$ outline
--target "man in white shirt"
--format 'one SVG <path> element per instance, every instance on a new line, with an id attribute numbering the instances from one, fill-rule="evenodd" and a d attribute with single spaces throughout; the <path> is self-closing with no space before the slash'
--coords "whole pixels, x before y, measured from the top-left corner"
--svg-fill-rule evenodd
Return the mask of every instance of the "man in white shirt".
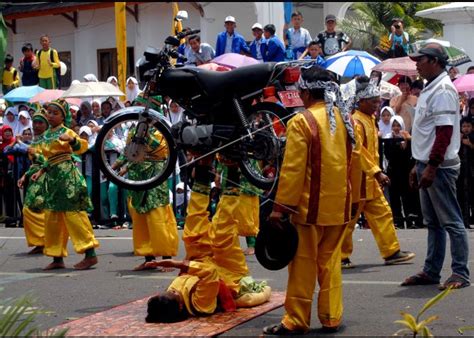
<path id="1" fill-rule="evenodd" d="M 417 162 L 415 167 L 410 174 L 410 184 L 419 189 L 423 220 L 428 229 L 428 249 L 423 271 L 406 279 L 402 284 L 403 286 L 433 284 L 439 283 L 446 249 L 446 231 L 449 235 L 452 261 L 451 265 L 452 275 L 439 288 L 444 289 L 450 286 L 456 289 L 466 287 L 470 285 L 468 262 L 469 256 L 468 240 L 456 194 L 456 182 L 460 169 L 460 160 L 458 156 L 460 145 L 460 124 L 459 101 L 457 92 L 445 69 L 448 57 L 442 46 L 436 43 L 430 43 L 417 52 L 408 56 L 415 61 L 419 75 L 428 81 L 418 99 L 412 131 L 412 156 Z"/>

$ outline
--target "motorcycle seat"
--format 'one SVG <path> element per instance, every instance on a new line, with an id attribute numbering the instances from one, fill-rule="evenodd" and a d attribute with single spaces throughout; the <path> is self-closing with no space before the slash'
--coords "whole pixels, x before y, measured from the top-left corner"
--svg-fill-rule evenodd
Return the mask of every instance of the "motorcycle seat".
<path id="1" fill-rule="evenodd" d="M 198 68 L 196 75 L 198 81 L 208 96 L 212 97 L 229 96 L 234 94 L 245 95 L 256 91 L 262 89 L 266 86 L 274 68 L 275 64 L 273 61 L 268 63 L 265 63 L 247 66 L 224 72 L 220 72 L 200 69 Z"/>

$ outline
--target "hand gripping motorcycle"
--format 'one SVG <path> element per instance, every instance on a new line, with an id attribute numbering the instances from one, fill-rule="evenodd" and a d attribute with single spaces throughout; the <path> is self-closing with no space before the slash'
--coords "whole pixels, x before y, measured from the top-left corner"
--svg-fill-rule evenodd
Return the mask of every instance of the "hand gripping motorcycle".
<path id="1" fill-rule="evenodd" d="M 286 123 L 294 113 L 292 108 L 287 109 L 275 94 L 280 90 L 288 92 L 283 79 L 288 79 L 286 71 L 307 63 L 306 61 L 299 61 L 275 63 L 271 62 L 242 67 L 226 72 L 211 71 L 192 66 L 172 66 L 171 60 L 182 56 L 175 51 L 180 39 L 200 31 L 195 30 L 167 37 L 164 47 L 160 50 L 150 47 L 145 50 L 144 57 L 137 62 L 137 71 L 139 79 L 146 82 L 143 96 L 147 105 L 129 107 L 116 112 L 107 119 L 96 140 L 96 150 L 101 171 L 113 182 L 127 189 L 144 190 L 157 186 L 170 177 L 176 167 L 178 152 L 182 151 L 194 154 L 195 158 L 181 165 L 180 169 L 191 165 L 201 158 L 217 153 L 233 161 L 238 162 L 242 173 L 256 187 L 270 191 L 275 185 L 284 154 Z M 132 178 L 126 170 L 110 160 L 108 142 L 115 138 L 120 138 L 127 143 L 119 159 L 121 165 L 132 165 L 138 163 L 148 163 L 147 175 Z M 167 96 L 184 108 L 184 119 L 172 126 L 168 118 L 150 107 L 154 95 Z M 273 100 L 268 98 L 268 92 L 273 93 Z"/>

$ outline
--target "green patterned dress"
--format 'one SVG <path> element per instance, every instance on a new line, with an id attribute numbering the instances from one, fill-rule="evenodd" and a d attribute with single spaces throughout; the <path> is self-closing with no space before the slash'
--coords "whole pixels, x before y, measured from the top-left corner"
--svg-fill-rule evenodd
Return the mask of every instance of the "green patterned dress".
<path id="1" fill-rule="evenodd" d="M 45 163 L 45 159 L 42 153 L 42 148 L 44 140 L 44 132 L 43 134 L 35 138 L 29 148 L 34 148 L 34 154 L 29 157 L 32 163 L 29 169 L 25 174 L 28 182 L 28 184 L 25 195 L 24 206 L 32 210 L 37 212 L 44 209 L 44 200 L 45 194 L 44 187 L 45 175 L 40 176 L 37 181 L 32 181 L 31 176 L 37 172 L 43 167 Z"/>
<path id="2" fill-rule="evenodd" d="M 68 211 L 84 211 L 92 209 L 92 204 L 88 195 L 86 181 L 76 166 L 72 156 L 74 154 L 80 155 L 88 150 L 88 142 L 79 138 L 75 132 L 62 125 L 46 131 L 44 137 L 44 144 L 42 148 L 42 152 L 46 159 L 43 166 L 46 171 L 44 182 L 44 209 L 61 212 Z M 75 142 L 71 144 L 67 142 L 59 140 L 59 136 L 65 133 L 75 138 Z"/>

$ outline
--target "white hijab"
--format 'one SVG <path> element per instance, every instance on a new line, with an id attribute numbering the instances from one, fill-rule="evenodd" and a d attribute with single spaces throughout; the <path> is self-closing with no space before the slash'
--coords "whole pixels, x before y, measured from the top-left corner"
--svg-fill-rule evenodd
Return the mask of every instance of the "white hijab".
<path id="1" fill-rule="evenodd" d="M 31 129 L 32 131 L 32 123 L 31 118 L 28 112 L 23 110 L 24 111 L 20 111 L 18 118 L 17 131 L 15 132 L 15 136 L 19 135 L 23 135 L 22 134 L 25 129 Z M 23 117 L 27 119 L 27 124 L 25 125 L 23 125 L 20 121 L 20 117 Z"/>
<path id="2" fill-rule="evenodd" d="M 84 82 L 98 82 L 98 80 L 96 76 L 94 74 L 90 73 L 84 76 Z"/>
<path id="3" fill-rule="evenodd" d="M 15 108 L 13 107 L 8 107 L 5 111 L 4 115 L 3 124 L 4 125 L 9 126 L 12 128 L 13 136 L 16 136 L 17 134 L 16 132 L 18 128 L 18 124 L 19 124 L 18 118 L 16 115 Z M 14 117 L 14 121 L 12 122 L 9 121 L 7 117 L 8 114 L 12 114 Z"/>
<path id="4" fill-rule="evenodd" d="M 109 77 L 108 77 L 106 81 L 107 83 L 111 83 L 113 79 L 114 80 L 115 80 L 117 84 L 116 86 L 118 87 L 118 80 L 115 76 L 111 76 Z"/>
<path id="5" fill-rule="evenodd" d="M 395 114 L 394 110 L 390 107 L 388 106 L 384 106 L 386 107 L 383 107 L 380 113 L 380 119 L 378 123 L 379 130 L 382 136 L 383 134 L 385 139 L 385 135 L 391 134 L 392 128 L 391 130 L 392 123 L 391 119 L 390 122 L 387 124 L 384 123 L 382 119 L 382 114 L 384 111 L 388 111 L 390 114 L 392 118 Z"/>
<path id="6" fill-rule="evenodd" d="M 129 77 L 126 81 L 126 99 L 132 103 L 135 99 L 141 92 L 141 91 L 139 88 L 137 79 L 133 77 Z M 128 87 L 128 83 L 131 81 L 135 84 L 135 88 L 132 90 L 131 91 Z"/>

